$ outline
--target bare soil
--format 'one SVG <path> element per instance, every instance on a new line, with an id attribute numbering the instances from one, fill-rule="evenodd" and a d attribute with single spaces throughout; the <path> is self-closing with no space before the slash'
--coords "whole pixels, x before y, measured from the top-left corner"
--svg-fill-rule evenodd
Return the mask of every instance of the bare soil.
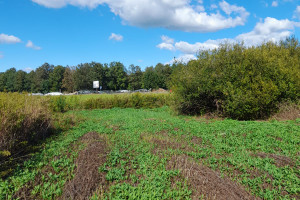
<path id="1" fill-rule="evenodd" d="M 231 180 L 225 175 L 221 178 L 221 174 L 207 167 L 190 160 L 188 156 L 181 155 L 179 156 L 173 156 L 169 161 L 167 165 L 168 170 L 172 169 L 176 169 L 180 170 L 183 176 L 187 179 L 190 186 L 192 190 L 192 199 L 206 199 L 215 200 L 213 199 L 220 200 L 226 200 L 231 199 L 229 200 L 254 199 L 261 199 L 253 196 L 240 185 L 236 183 Z"/>
<path id="2" fill-rule="evenodd" d="M 288 165 L 292 167 L 294 166 L 294 163 L 291 158 L 285 156 L 273 154 L 263 153 L 265 152 L 259 152 L 254 155 L 262 158 L 268 158 L 266 157 L 273 159 L 274 159 L 275 163 L 276 166 L 279 167 L 283 167 Z"/>
<path id="3" fill-rule="evenodd" d="M 105 179 L 105 174 L 99 172 L 99 166 L 103 165 L 106 161 L 108 151 L 105 140 L 99 136 L 99 134 L 95 132 L 91 132 L 84 135 L 81 139 L 83 142 L 87 144 L 87 147 L 79 153 L 77 160 L 76 158 L 76 163 L 77 169 L 76 167 L 75 175 L 73 179 L 67 182 L 64 188 L 64 192 L 61 198 L 64 199 L 81 199 L 79 200 L 88 199 L 100 186 L 104 190 L 108 187 L 108 183 Z"/>
<path id="4" fill-rule="evenodd" d="M 152 152 L 152 153 L 156 154 L 162 151 L 163 150 L 167 150 L 168 148 L 175 149 L 173 150 L 178 149 L 184 151 L 191 152 L 196 151 L 191 147 L 189 146 L 185 143 L 184 142 L 180 143 L 178 141 L 174 141 L 170 139 L 162 139 L 154 138 L 149 142 L 151 142 L 156 145 L 155 146 Z"/>
<path id="5" fill-rule="evenodd" d="M 197 145 L 201 145 L 203 141 L 202 138 L 195 136 L 193 136 L 191 142 Z"/>

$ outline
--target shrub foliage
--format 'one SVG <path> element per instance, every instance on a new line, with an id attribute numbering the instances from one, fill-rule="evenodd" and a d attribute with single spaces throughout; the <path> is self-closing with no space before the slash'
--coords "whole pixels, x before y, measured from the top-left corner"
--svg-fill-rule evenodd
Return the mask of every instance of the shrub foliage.
<path id="1" fill-rule="evenodd" d="M 171 84 L 176 97 L 176 101 L 174 107 L 179 113 L 188 114 L 200 114 L 204 112 L 212 112 L 217 111 L 228 117 L 245 120 L 248 119 L 258 119 L 267 117 L 278 109 L 278 104 L 287 100 L 292 101 L 296 101 L 300 96 L 300 48 L 298 40 L 292 37 L 278 43 L 267 42 L 259 46 L 246 47 L 242 44 L 222 44 L 220 48 L 212 50 L 207 50 L 199 52 L 198 59 L 190 62 L 186 65 L 178 65 L 178 67 L 172 75 Z"/>
<path id="2" fill-rule="evenodd" d="M 85 95 L 75 96 L 77 95 L 70 96 L 50 97 L 48 101 L 50 102 L 50 107 L 53 111 L 58 112 L 62 112 L 70 110 L 87 109 L 109 109 L 117 107 L 122 108 L 156 108 L 165 106 L 170 104 L 171 95 L 168 93 L 160 93 L 162 94 L 156 93 L 147 94 L 139 93 L 134 93 L 132 94 L 112 94 L 90 95 Z"/>

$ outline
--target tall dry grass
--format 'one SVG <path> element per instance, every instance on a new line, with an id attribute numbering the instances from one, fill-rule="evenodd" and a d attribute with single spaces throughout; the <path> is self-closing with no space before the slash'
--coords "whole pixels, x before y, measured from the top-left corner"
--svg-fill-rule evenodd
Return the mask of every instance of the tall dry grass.
<path id="1" fill-rule="evenodd" d="M 123 108 L 156 108 L 170 105 L 172 99 L 172 95 L 168 93 L 145 93 L 147 94 L 141 93 L 136 93 L 132 94 L 112 94 L 90 95 L 66 96 L 54 97 L 49 97 L 50 106 L 53 111 L 58 112 L 56 111 L 62 112 L 70 110 L 91 109 L 108 109 L 116 107 Z"/>
<path id="2" fill-rule="evenodd" d="M 0 155 L 0 159 L 7 156 L 21 152 L 23 147 L 33 143 L 40 139 L 44 138 L 48 133 L 51 127 L 51 112 L 48 106 L 46 99 L 34 96 L 28 96 L 27 94 L 9 93 L 0 93 Z"/>
<path id="3" fill-rule="evenodd" d="M 271 119 L 274 119 L 280 121 L 291 120 L 295 120 L 300 118 L 300 100 L 297 101 L 299 102 L 289 102 L 289 101 L 279 104 L 278 108 L 278 112 L 271 116 Z"/>

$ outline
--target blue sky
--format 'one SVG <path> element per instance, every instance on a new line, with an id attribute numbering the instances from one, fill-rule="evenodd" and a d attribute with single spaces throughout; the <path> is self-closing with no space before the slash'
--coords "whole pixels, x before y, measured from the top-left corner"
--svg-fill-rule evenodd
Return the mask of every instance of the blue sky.
<path id="1" fill-rule="evenodd" d="M 244 41 L 247 46 L 256 45 L 269 40 L 277 41 L 293 34 L 299 39 L 300 23 L 300 0 L 259 0 L 255 1 L 225 0 L 0 0 L 0 73 L 12 67 L 21 70 L 29 71 L 38 67 L 47 62 L 55 65 L 72 66 L 81 63 L 94 61 L 104 63 L 108 63 L 112 61 L 121 61 L 126 67 L 131 64 L 138 65 L 143 68 L 160 63 L 171 63 L 175 56 L 178 61 L 186 61 L 194 58 L 199 50 L 215 48 L 224 41 L 235 42 Z"/>

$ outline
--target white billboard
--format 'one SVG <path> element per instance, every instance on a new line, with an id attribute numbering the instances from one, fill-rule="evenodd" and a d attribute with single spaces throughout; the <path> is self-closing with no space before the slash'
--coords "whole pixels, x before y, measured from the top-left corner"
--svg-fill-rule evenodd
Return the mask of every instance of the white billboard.
<path id="1" fill-rule="evenodd" d="M 96 88 L 94 89 L 99 88 L 99 81 L 93 81 L 93 88 Z"/>

